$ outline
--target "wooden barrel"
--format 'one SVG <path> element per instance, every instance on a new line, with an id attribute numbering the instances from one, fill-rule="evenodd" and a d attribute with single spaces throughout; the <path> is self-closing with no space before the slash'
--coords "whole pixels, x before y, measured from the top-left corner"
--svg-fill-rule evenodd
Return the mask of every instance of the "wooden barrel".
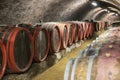
<path id="1" fill-rule="evenodd" d="M 94 31 L 93 25 L 91 21 L 89 24 L 90 28 L 90 37 L 93 37 Z"/>
<path id="2" fill-rule="evenodd" d="M 75 24 L 73 22 L 69 21 L 65 22 L 62 23 L 65 23 L 67 25 L 68 31 L 69 32 L 68 37 L 68 46 L 71 46 L 73 44 L 75 35 Z"/>
<path id="3" fill-rule="evenodd" d="M 102 21 L 102 30 L 106 29 L 105 28 L 105 23 L 106 22 Z"/>
<path id="4" fill-rule="evenodd" d="M 64 28 L 62 25 L 60 28 L 60 32 L 62 33 L 61 38 L 61 49 L 63 49 L 67 47 L 68 43 L 68 35 L 69 37 L 68 30 L 69 32 L 67 25 L 65 23 Z"/>
<path id="5" fill-rule="evenodd" d="M 86 24 L 86 33 L 87 37 L 86 35 L 87 38 L 92 37 L 94 31 L 93 28 L 92 23 L 88 22 L 84 23 Z"/>
<path id="6" fill-rule="evenodd" d="M 34 32 L 33 36 L 34 46 L 34 59 L 36 62 L 40 62 L 45 60 L 47 58 L 50 46 L 50 42 L 49 44 L 50 40 L 49 42 L 50 38 L 50 37 L 47 30 L 41 27 L 41 25 L 36 25 L 34 29 L 35 29 Z"/>
<path id="7" fill-rule="evenodd" d="M 61 48 L 59 49 L 65 49 L 66 48 L 68 44 L 68 40 L 69 32 L 67 31 L 69 31 L 67 26 L 68 25 L 62 22 L 57 22 L 55 23 L 59 26 L 61 37 Z"/>
<path id="8" fill-rule="evenodd" d="M 5 72 L 7 64 L 7 55 L 4 44 L 3 44 L 1 40 L 0 41 L 0 80 L 1 80 Z"/>
<path id="9" fill-rule="evenodd" d="M 109 26 L 107 21 L 105 21 L 105 30 L 106 30 L 108 26 Z"/>
<path id="10" fill-rule="evenodd" d="M 50 39 L 50 43 L 49 41 L 50 45 L 50 51 L 51 53 L 55 52 L 59 52 L 61 45 L 61 38 L 60 29 L 58 25 L 57 26 L 55 22 L 46 22 L 48 23 L 44 23 L 40 26 L 43 28 L 47 30 L 48 30 L 49 35 Z"/>
<path id="11" fill-rule="evenodd" d="M 80 36 L 81 32 L 80 28 L 81 30 L 81 25 L 79 21 L 68 21 L 75 25 L 75 27 L 73 33 L 74 33 L 74 37 L 73 42 L 75 43 L 79 41 L 80 41 Z"/>
<path id="12" fill-rule="evenodd" d="M 99 27 L 98 23 L 95 21 L 93 22 L 92 22 L 94 30 L 96 33 L 98 31 L 98 27 Z"/>
<path id="13" fill-rule="evenodd" d="M 96 22 L 96 31 L 99 31 L 99 22 Z"/>
<path id="14" fill-rule="evenodd" d="M 34 57 L 33 57 L 35 62 L 39 62 L 43 61 L 47 58 L 49 50 L 49 40 L 48 31 L 45 29 L 41 28 L 40 29 L 41 25 L 40 23 L 35 24 L 34 29 L 33 26 L 31 24 L 27 24 L 21 23 L 22 24 L 17 24 L 16 27 L 20 27 L 28 29 L 32 35 L 33 40 L 34 44 Z"/>
<path id="15" fill-rule="evenodd" d="M 30 66 L 32 62 L 33 58 L 33 43 L 32 36 L 29 32 L 29 31 L 23 28 L 9 27 L 8 28 L 2 29 L 2 31 L 0 32 L 2 39 L 3 42 L 6 48 L 7 53 L 8 57 L 8 67 L 7 72 L 14 73 L 24 72 L 24 71 L 28 70 L 28 69 Z"/>
<path id="16" fill-rule="evenodd" d="M 89 29 L 87 24 L 85 23 L 87 22 L 82 22 L 82 29 L 83 27 L 82 31 L 83 35 L 83 39 L 86 39 L 87 37 L 87 33 L 88 29 Z"/>
<path id="17" fill-rule="evenodd" d="M 78 41 L 85 39 L 84 38 L 84 27 L 83 29 L 84 25 L 83 22 L 77 21 L 74 22 L 76 23 L 78 28 L 77 27 L 78 31 L 77 30 L 78 34 Z"/>
<path id="18" fill-rule="evenodd" d="M 93 53 L 96 54 L 88 57 L 86 57 L 78 58 L 70 60 L 67 65 L 66 68 L 64 76 L 64 80 L 119 80 L 120 78 L 119 76 L 120 72 L 120 48 L 119 50 L 120 43 L 115 41 L 116 42 L 110 42 L 103 45 L 99 51 L 96 51 L 99 53 Z"/>

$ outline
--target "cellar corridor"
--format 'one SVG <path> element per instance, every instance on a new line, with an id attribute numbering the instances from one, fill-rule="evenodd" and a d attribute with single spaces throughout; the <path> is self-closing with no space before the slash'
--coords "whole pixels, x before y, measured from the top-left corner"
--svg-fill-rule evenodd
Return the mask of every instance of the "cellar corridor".
<path id="1" fill-rule="evenodd" d="M 119 73 L 120 75 L 120 16 L 120 0 L 0 0 L 0 80 L 120 80 Z"/>

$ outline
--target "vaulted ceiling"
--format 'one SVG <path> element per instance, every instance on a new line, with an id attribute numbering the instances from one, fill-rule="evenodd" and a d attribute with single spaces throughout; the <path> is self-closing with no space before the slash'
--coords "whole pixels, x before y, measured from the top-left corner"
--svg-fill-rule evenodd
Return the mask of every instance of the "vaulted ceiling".
<path id="1" fill-rule="evenodd" d="M 5 24 L 9 24 L 13 25 L 14 24 L 21 23 L 25 22 L 34 24 L 35 23 L 41 21 L 55 21 L 78 20 L 92 20 L 90 19 L 97 20 L 112 21 L 116 21 L 120 20 L 120 0 L 0 0 L 0 23 Z"/>

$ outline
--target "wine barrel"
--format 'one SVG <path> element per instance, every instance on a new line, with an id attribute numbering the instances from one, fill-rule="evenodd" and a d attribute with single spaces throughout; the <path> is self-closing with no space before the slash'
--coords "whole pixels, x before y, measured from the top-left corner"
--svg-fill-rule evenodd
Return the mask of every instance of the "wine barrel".
<path id="1" fill-rule="evenodd" d="M 94 30 L 96 33 L 98 30 L 98 26 L 99 26 L 97 22 L 95 21 L 93 22 L 92 22 Z"/>
<path id="2" fill-rule="evenodd" d="M 30 66 L 32 62 L 33 58 L 33 43 L 32 36 L 29 31 L 23 28 L 11 27 L 7 27 L 9 28 L 2 29 L 2 31 L 0 32 L 2 40 L 2 41 L 4 44 L 6 48 L 6 50 L 8 57 L 8 66 L 6 71 L 10 73 L 17 73 L 27 71 Z"/>
<path id="3" fill-rule="evenodd" d="M 64 23 L 67 25 L 68 31 L 68 46 L 71 46 L 73 44 L 75 35 L 75 24 L 73 22 L 69 21 L 65 22 L 61 22 Z"/>
<path id="4" fill-rule="evenodd" d="M 91 21 L 89 24 L 90 28 L 90 35 L 88 36 L 93 37 L 94 31 L 93 25 Z"/>
<path id="5" fill-rule="evenodd" d="M 96 22 L 96 31 L 99 31 L 99 22 Z"/>
<path id="6" fill-rule="evenodd" d="M 0 80 L 1 80 L 5 72 L 7 64 L 7 55 L 4 44 L 3 44 L 1 40 L 0 41 Z"/>
<path id="7" fill-rule="evenodd" d="M 109 27 L 107 20 L 106 22 L 105 20 L 105 29 L 106 31 L 107 27 Z"/>
<path id="8" fill-rule="evenodd" d="M 77 21 L 74 22 L 76 23 L 78 28 L 77 27 L 78 31 L 77 30 L 78 34 L 78 41 L 83 40 L 84 36 L 84 27 L 83 29 L 84 25 L 83 22 Z"/>
<path id="9" fill-rule="evenodd" d="M 82 36 L 79 36 L 83 33 L 81 31 L 82 27 L 81 29 L 81 23 L 78 21 L 68 21 L 74 24 L 75 25 L 74 32 L 75 32 L 74 35 L 75 33 L 73 41 L 75 43 L 79 41 L 80 41 L 80 37 Z"/>
<path id="10" fill-rule="evenodd" d="M 67 47 L 68 43 L 68 34 L 69 36 L 68 31 L 69 31 L 67 25 L 65 24 L 64 26 L 60 26 L 61 39 L 61 49 L 65 49 Z"/>
<path id="11" fill-rule="evenodd" d="M 44 23 L 40 26 L 43 28 L 47 30 L 48 30 L 49 35 L 50 39 L 50 43 L 49 41 L 50 45 L 50 51 L 51 53 L 55 52 L 59 52 L 61 45 L 61 38 L 60 29 L 58 25 L 54 22 L 48 22 Z"/>
<path id="12" fill-rule="evenodd" d="M 49 50 L 49 40 L 48 31 L 39 27 L 42 25 L 39 23 L 35 24 L 34 26 L 36 28 L 33 28 L 33 27 L 31 24 L 27 24 L 21 23 L 22 24 L 17 24 L 16 27 L 20 27 L 28 29 L 32 35 L 33 40 L 34 44 L 34 57 L 33 57 L 35 62 L 39 62 L 43 61 L 47 58 Z"/>
<path id="13" fill-rule="evenodd" d="M 87 37 L 88 25 L 87 27 L 86 22 L 82 22 L 82 30 L 83 36 L 83 40 L 87 38 Z"/>
<path id="14" fill-rule="evenodd" d="M 86 31 L 87 35 L 86 33 L 87 37 L 86 35 L 87 38 L 92 37 L 94 31 L 93 28 L 92 23 L 88 22 L 84 23 L 86 24 L 86 29 L 87 27 Z"/>
<path id="15" fill-rule="evenodd" d="M 36 25 L 34 29 L 35 29 L 34 32 L 33 36 L 34 46 L 34 60 L 35 62 L 39 62 L 43 61 L 47 58 L 50 46 L 50 45 L 49 41 L 50 43 L 49 38 L 51 36 L 47 36 L 49 35 L 47 30 L 41 27 L 41 25 Z"/>
<path id="16" fill-rule="evenodd" d="M 65 23 L 61 22 L 57 22 L 55 23 L 59 26 L 61 37 L 61 48 L 59 49 L 65 49 L 66 48 L 68 44 L 68 38 L 69 34 L 68 30 L 69 32 L 67 25 Z"/>
<path id="17" fill-rule="evenodd" d="M 105 22 L 102 22 L 102 30 L 106 29 L 105 28 Z"/>
<path id="18" fill-rule="evenodd" d="M 113 42 L 109 42 L 103 45 L 97 52 L 95 51 L 94 55 L 87 57 L 82 57 L 70 60 L 67 65 L 66 68 L 64 76 L 64 80 L 119 80 L 120 78 L 119 76 L 120 72 L 120 51 L 119 47 L 120 45 L 119 41 L 115 41 Z"/>

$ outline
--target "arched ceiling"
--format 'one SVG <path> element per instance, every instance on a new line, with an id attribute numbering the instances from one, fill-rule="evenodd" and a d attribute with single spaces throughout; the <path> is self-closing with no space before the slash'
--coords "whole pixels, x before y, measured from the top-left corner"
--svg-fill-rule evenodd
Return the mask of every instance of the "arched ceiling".
<path id="1" fill-rule="evenodd" d="M 120 20 L 120 4 L 119 0 L 0 0 L 0 23 L 7 24 L 14 24 L 26 22 L 34 24 L 35 23 L 40 21 L 38 20 L 41 20 L 45 22 L 50 21 L 58 21 L 81 20 L 88 20 L 92 19 L 97 20 L 106 20 L 111 19 L 111 21 L 115 20 Z M 91 3 L 95 1 L 98 5 L 97 6 L 93 6 Z M 110 11 L 109 14 L 106 10 L 106 9 Z M 115 14 L 118 14 L 116 17 Z M 109 17 L 104 17 L 107 16 Z M 106 19 L 103 19 L 104 18 Z"/>
<path id="2" fill-rule="evenodd" d="M 91 10 L 91 11 L 86 14 L 88 14 L 87 17 L 83 18 L 86 19 L 91 19 L 98 20 L 102 20 L 102 17 L 109 15 L 109 13 L 115 14 L 119 14 L 118 15 L 113 17 L 120 17 L 119 15 L 120 13 L 120 9 L 118 5 L 119 4 L 116 4 L 113 2 L 109 0 L 108 1 L 106 0 L 96 0 L 98 1 L 94 0 L 90 0 L 91 4 L 92 2 L 96 2 L 97 3 L 97 7 L 93 6 L 96 8 L 92 9 Z M 116 18 L 116 20 L 119 20 L 119 18 Z M 107 10 L 110 12 L 105 11 Z M 109 17 L 112 16 L 111 14 Z M 89 15 L 90 17 L 88 17 Z M 111 19 L 113 19 L 112 17 Z M 106 20 L 105 18 L 104 20 Z M 98 8 L 99 8 L 99 9 L 98 10 Z M 100 9 L 101 8 L 103 9 Z M 92 15 L 93 16 L 91 16 L 91 15 Z M 107 19 L 108 19 L 108 18 L 107 17 Z M 114 19 L 115 21 L 115 18 Z"/>

